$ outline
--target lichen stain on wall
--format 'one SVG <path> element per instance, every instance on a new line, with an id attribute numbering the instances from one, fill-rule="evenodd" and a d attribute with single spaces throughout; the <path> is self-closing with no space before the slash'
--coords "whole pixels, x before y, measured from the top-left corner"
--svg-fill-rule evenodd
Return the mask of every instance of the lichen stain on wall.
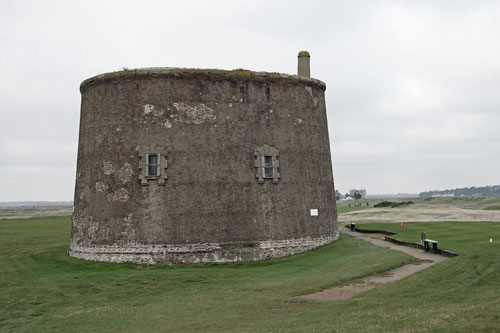
<path id="1" fill-rule="evenodd" d="M 95 185 L 95 190 L 99 192 L 104 192 L 102 193 L 106 192 L 109 187 L 109 186 L 105 184 L 102 182 L 96 182 Z"/>
<path id="2" fill-rule="evenodd" d="M 103 171 L 105 175 L 111 175 L 114 171 L 114 169 L 112 163 L 108 161 L 103 161 Z"/>
<path id="3" fill-rule="evenodd" d="M 121 188 L 117 190 L 106 194 L 106 198 L 111 201 L 118 201 L 125 202 L 129 200 L 129 193 L 127 189 L 125 188 Z"/>
<path id="4" fill-rule="evenodd" d="M 118 201 L 125 202 L 129 200 L 129 193 L 128 189 L 124 188 L 120 188 L 114 191 L 110 192 L 108 192 L 109 186 L 105 184 L 102 182 L 96 182 L 95 187 L 95 188 L 97 192 L 101 192 L 106 195 L 106 198 L 110 201 Z"/>
<path id="5" fill-rule="evenodd" d="M 318 104 L 318 98 L 314 96 L 313 92 L 311 87 L 305 87 L 306 91 L 308 91 L 311 96 L 311 97 L 313 101 L 314 106 L 317 106 Z"/>
<path id="6" fill-rule="evenodd" d="M 178 103 L 172 103 L 177 113 L 170 113 L 171 108 L 167 106 L 166 110 L 152 104 L 146 104 L 142 105 L 142 110 L 145 115 L 149 117 L 149 121 L 160 123 L 166 128 L 170 129 L 176 121 L 187 124 L 201 124 L 208 121 L 215 121 L 217 118 L 213 109 L 203 104 L 199 104 L 192 106 L 180 102 Z"/>
<path id="7" fill-rule="evenodd" d="M 123 228 L 121 232 L 122 238 L 121 236 L 122 240 L 118 243 L 127 243 L 134 242 L 135 240 L 135 231 L 133 218 L 133 214 L 129 213 L 127 216 L 123 218 L 122 223 Z"/>
<path id="8" fill-rule="evenodd" d="M 104 136 L 102 135 L 97 135 L 96 137 L 96 141 L 98 145 L 102 144 L 104 141 Z"/>
<path id="9" fill-rule="evenodd" d="M 165 119 L 162 124 L 164 124 L 162 125 L 168 129 L 172 127 L 172 123 L 169 119 Z"/>
<path id="10" fill-rule="evenodd" d="M 179 113 L 177 119 L 179 120 L 184 118 L 184 122 L 188 124 L 192 123 L 197 124 L 201 124 L 207 121 L 216 121 L 216 116 L 213 109 L 209 107 L 204 104 L 199 104 L 194 106 L 190 106 L 184 103 L 173 103 L 173 105 Z"/>
<path id="11" fill-rule="evenodd" d="M 122 167 L 118 170 L 117 175 L 118 179 L 120 180 L 122 184 L 125 184 L 130 181 L 130 180 L 133 175 L 133 170 L 131 164 L 127 163 L 125 163 L 123 167 Z"/>
<path id="12" fill-rule="evenodd" d="M 144 114 L 148 115 L 149 114 L 153 115 L 153 117 L 158 117 L 163 115 L 164 113 L 165 112 L 161 109 L 156 108 L 154 105 L 150 104 L 144 104 L 143 107 Z"/>

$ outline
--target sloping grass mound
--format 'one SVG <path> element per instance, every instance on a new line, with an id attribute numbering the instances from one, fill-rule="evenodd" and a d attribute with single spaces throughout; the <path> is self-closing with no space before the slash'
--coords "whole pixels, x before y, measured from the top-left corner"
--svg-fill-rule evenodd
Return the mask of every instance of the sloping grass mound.
<path id="1" fill-rule="evenodd" d="M 467 332 L 500 331 L 500 223 L 408 223 L 407 228 L 396 224 L 363 224 L 362 228 L 384 229 L 398 233 L 398 237 L 417 241 L 424 230 L 430 238 L 438 240 L 441 247 L 455 251 L 461 255 L 397 282 L 362 293 L 350 300 L 320 302 L 297 299 L 295 296 L 350 283 L 357 278 L 383 272 L 413 260 L 403 253 L 374 246 L 366 242 L 344 237 L 333 243 L 300 255 L 255 263 L 194 265 L 177 267 L 87 262 L 67 256 L 71 223 L 68 217 L 47 218 L 0 221 L 0 331 L 58 332 L 63 331 L 120 331 L 127 332 L 150 331 L 185 332 L 371 332 L 375 331 L 392 332 L 423 330 Z"/>
<path id="2" fill-rule="evenodd" d="M 492 206 L 487 206 L 482 209 L 484 210 L 500 210 L 500 205 L 490 205 Z"/>
<path id="3" fill-rule="evenodd" d="M 55 217 L 17 220 L 0 220 L 0 330 L 42 331 L 46 332 L 69 331 L 168 331 L 172 332 L 197 331 L 254 331 L 269 325 L 279 318 L 291 318 L 299 311 L 308 310 L 310 304 L 298 302 L 295 296 L 346 283 L 360 277 L 388 270 L 414 260 L 405 254 L 375 247 L 367 243 L 346 237 L 312 251 L 294 256 L 261 262 L 195 265 L 174 267 L 90 262 L 69 257 L 66 253 L 69 245 L 71 223 L 69 217 Z"/>

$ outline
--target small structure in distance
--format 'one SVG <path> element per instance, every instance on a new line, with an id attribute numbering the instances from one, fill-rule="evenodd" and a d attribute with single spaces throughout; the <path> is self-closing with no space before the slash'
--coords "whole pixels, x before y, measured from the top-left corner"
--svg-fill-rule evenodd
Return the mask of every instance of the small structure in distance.
<path id="1" fill-rule="evenodd" d="M 350 189 L 348 194 L 349 194 L 350 197 L 357 200 L 365 200 L 366 198 L 366 189 Z"/>

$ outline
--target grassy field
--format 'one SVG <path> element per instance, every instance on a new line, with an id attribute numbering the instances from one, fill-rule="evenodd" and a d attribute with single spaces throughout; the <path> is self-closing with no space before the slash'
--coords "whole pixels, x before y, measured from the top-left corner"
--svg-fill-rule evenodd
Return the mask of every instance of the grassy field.
<path id="1" fill-rule="evenodd" d="M 345 238 L 311 252 L 287 258 L 259 263 L 246 263 L 223 265 L 204 265 L 185 267 L 152 267 L 130 264 L 112 264 L 88 262 L 68 257 L 66 253 L 69 245 L 70 219 L 66 217 L 55 217 L 17 220 L 0 220 L 0 330 L 59 331 L 77 330 L 164 331 L 264 331 L 278 323 L 292 321 L 297 313 L 313 313 L 326 305 L 296 299 L 294 296 L 345 283 L 353 279 L 390 269 L 413 259 L 404 254 L 374 247 L 364 242 Z M 330 314 L 339 319 L 343 316 L 336 311 Z M 293 330 L 295 326 L 284 325 L 284 329 Z"/>
<path id="2" fill-rule="evenodd" d="M 362 229 L 373 230 L 386 230 L 396 232 L 395 238 L 408 241 L 420 242 L 421 232 L 425 232 L 427 238 L 437 240 L 439 248 L 455 251 L 466 256 L 491 255 L 498 255 L 500 260 L 500 223 L 496 222 L 418 222 L 410 223 L 405 226 L 393 223 L 381 223 L 359 224 L 356 226 Z"/>
<path id="3" fill-rule="evenodd" d="M 500 198 L 497 197 L 493 198 L 462 198 L 446 197 L 444 198 L 434 198 L 418 199 L 414 200 L 416 204 L 425 205 L 448 205 L 461 208 L 468 209 L 498 210 L 500 209 Z"/>
<path id="4" fill-rule="evenodd" d="M 68 257 L 66 253 L 69 243 L 70 221 L 68 217 L 0 220 L 0 331 L 159 331 L 184 332 L 202 331 L 215 332 L 272 332 L 435 331 L 500 331 L 500 286 L 499 224 L 491 223 L 478 224 L 462 223 L 411 223 L 403 231 L 398 224 L 370 225 L 370 227 L 391 229 L 410 240 L 418 240 L 422 229 L 448 249 L 458 251 L 461 255 L 395 283 L 379 287 L 348 300 L 320 302 L 298 299 L 294 296 L 337 285 L 343 285 L 364 276 L 382 272 L 413 260 L 402 253 L 381 248 L 344 236 L 337 242 L 297 256 L 257 263 L 222 264 L 181 267 L 155 267 L 131 264 L 112 264 L 88 262 Z"/>
<path id="5" fill-rule="evenodd" d="M 355 211 L 361 210 L 372 209 L 374 205 L 375 204 L 380 202 L 384 200 L 378 199 L 368 199 L 366 200 L 360 200 L 338 201 L 337 204 L 337 208 L 338 214 Z M 355 207 L 355 204 L 359 204 L 360 202 L 361 206 L 359 207 Z M 370 203 L 368 204 L 370 205 L 366 205 L 366 202 Z"/>
<path id="6" fill-rule="evenodd" d="M 377 223 L 385 222 L 416 221 L 424 221 L 422 222 L 434 221 L 438 222 L 445 221 L 468 221 L 472 222 L 481 221 L 489 221 L 500 222 L 500 198 L 431 198 L 425 199 L 418 198 L 414 199 L 404 199 L 398 200 L 390 199 L 390 201 L 406 201 L 411 200 L 414 204 L 407 205 L 400 207 L 395 207 L 375 208 L 374 205 L 382 200 L 369 199 L 369 207 L 362 203 L 361 207 L 354 207 L 353 201 L 342 201 L 338 203 L 339 221 L 342 224 L 357 223 L 366 223 L 370 222 Z"/>
<path id="7" fill-rule="evenodd" d="M 425 207 L 423 208 L 432 207 L 450 207 L 475 210 L 500 210 L 500 198 L 461 198 L 448 197 L 444 198 L 425 198 L 391 199 L 386 199 L 387 201 L 410 201 L 414 202 L 414 205 L 405 206 L 411 208 L 418 207 L 416 208 Z M 337 201 L 337 209 L 339 214 L 355 211 L 373 209 L 375 204 L 385 200 L 385 199 L 370 199 L 366 200 Z M 353 207 L 357 203 L 361 203 L 361 207 Z M 365 205 L 368 200 L 369 206 Z"/>
<path id="8" fill-rule="evenodd" d="M 56 216 L 64 216 L 71 215 L 72 211 L 72 206 L 67 205 L 65 206 L 21 206 L 11 207 L 7 206 L 1 207 L 0 205 L 0 219 L 21 218 L 39 217 Z"/>

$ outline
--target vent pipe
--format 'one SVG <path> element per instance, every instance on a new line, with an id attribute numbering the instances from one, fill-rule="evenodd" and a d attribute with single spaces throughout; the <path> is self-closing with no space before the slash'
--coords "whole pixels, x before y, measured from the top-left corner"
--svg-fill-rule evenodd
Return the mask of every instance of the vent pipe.
<path id="1" fill-rule="evenodd" d="M 310 55 L 308 51 L 300 51 L 298 54 L 298 70 L 297 75 L 299 76 L 310 77 Z"/>

